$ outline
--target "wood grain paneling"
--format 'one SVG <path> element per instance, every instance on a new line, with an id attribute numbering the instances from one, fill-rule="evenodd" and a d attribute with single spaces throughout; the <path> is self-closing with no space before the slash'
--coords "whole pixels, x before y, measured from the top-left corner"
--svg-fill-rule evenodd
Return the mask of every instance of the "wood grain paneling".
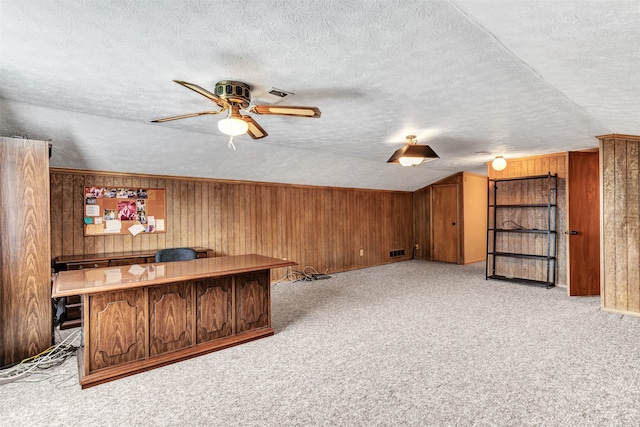
<path id="1" fill-rule="evenodd" d="M 602 231 L 601 246 L 601 301 L 604 310 L 640 315 L 640 169 L 640 136 L 620 135 L 600 135 L 601 175 L 601 227 Z"/>
<path id="2" fill-rule="evenodd" d="M 270 302 L 270 289 L 269 276 L 268 272 L 253 272 L 235 276 L 236 305 L 237 309 L 236 316 L 236 333 L 240 333 L 259 328 L 271 325 Z"/>
<path id="3" fill-rule="evenodd" d="M 197 315 L 196 319 L 197 335 L 196 343 L 198 344 L 215 339 L 232 335 L 235 332 L 234 325 L 232 277 L 221 278 L 198 282 L 196 287 Z"/>
<path id="4" fill-rule="evenodd" d="M 148 289 L 149 319 L 149 356 L 155 356 L 163 353 L 188 347 L 194 345 L 193 298 L 193 284 L 178 283 L 169 285 L 152 287 Z"/>
<path id="5" fill-rule="evenodd" d="M 515 159 L 507 159 L 507 167 L 501 171 L 495 171 L 488 165 L 488 178 L 510 178 L 551 174 L 557 174 L 557 204 L 556 229 L 557 233 L 556 264 L 556 285 L 567 286 L 567 238 L 565 234 L 567 221 L 566 172 L 567 153 L 557 153 L 555 154 Z M 509 258 L 500 258 L 500 265 L 496 266 L 497 274 L 516 277 L 546 278 L 546 264 L 536 260 L 524 260 Z M 501 199 L 499 203 L 503 204 L 535 203 L 541 199 L 546 202 L 547 191 L 544 180 L 529 182 L 511 183 L 507 200 Z M 524 236 L 513 233 L 502 233 L 497 239 L 503 239 L 496 245 L 508 252 L 521 253 L 546 253 L 546 239 L 541 236 Z M 503 216 L 497 219 L 497 223 L 500 227 L 505 221 L 512 221 L 525 227 L 529 224 L 538 224 L 542 219 L 538 216 L 546 213 L 533 211 L 501 209 Z"/>
<path id="6" fill-rule="evenodd" d="M 9 138 L 0 138 L 0 367 L 15 363 L 44 351 L 51 345 L 52 323 L 50 268 L 50 234 L 49 207 L 48 142 Z"/>
<path id="7" fill-rule="evenodd" d="M 153 176 L 57 169 L 51 169 L 52 195 L 51 217 L 52 223 L 52 256 L 111 253 L 145 249 L 154 250 L 168 247 L 197 246 L 212 248 L 218 256 L 257 253 L 268 256 L 293 260 L 299 264 L 299 269 L 309 266 L 320 272 L 338 272 L 411 259 L 413 244 L 413 198 L 410 192 L 380 191 L 247 182 Z M 83 187 L 90 184 L 96 186 L 149 186 L 166 189 L 167 233 L 132 236 L 121 235 L 82 236 L 83 213 L 81 205 Z M 405 249 L 405 256 L 390 258 L 389 251 Z M 285 275 L 286 269 L 275 269 L 272 275 L 275 280 Z"/>
<path id="8" fill-rule="evenodd" d="M 143 289 L 133 289 L 129 290 L 93 295 L 89 297 L 89 306 L 85 316 L 89 316 L 89 331 L 85 330 L 85 343 L 89 342 L 89 349 L 85 354 L 88 359 L 88 365 L 85 364 L 86 374 L 107 367 L 144 359 L 146 354 L 145 337 L 146 327 L 144 323 L 145 315 L 145 294 Z M 90 341 L 89 337 L 94 337 Z"/>

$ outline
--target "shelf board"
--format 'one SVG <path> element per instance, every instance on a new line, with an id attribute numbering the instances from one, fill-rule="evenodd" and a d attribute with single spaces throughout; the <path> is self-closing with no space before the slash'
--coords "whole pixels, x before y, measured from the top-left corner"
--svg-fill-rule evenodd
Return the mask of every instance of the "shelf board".
<path id="1" fill-rule="evenodd" d="M 75 319 L 77 320 L 71 320 L 65 321 L 60 324 L 60 329 L 69 329 L 79 327 L 81 326 L 81 320 L 79 319 Z"/>
<path id="2" fill-rule="evenodd" d="M 548 208 L 557 207 L 557 205 L 555 204 L 549 204 L 545 203 L 543 204 L 489 204 L 488 207 L 491 208 Z"/>
<path id="3" fill-rule="evenodd" d="M 527 284 L 541 286 L 545 286 L 548 288 L 554 287 L 555 283 L 551 282 L 515 277 L 510 277 L 499 275 L 491 275 L 486 277 L 488 279 L 492 279 L 508 281 L 519 282 Z"/>
<path id="4" fill-rule="evenodd" d="M 556 231 L 552 230 L 528 229 L 491 229 L 491 228 L 487 230 L 490 231 L 500 232 L 517 233 L 530 233 L 545 234 L 549 233 L 552 234 L 556 234 Z"/>
<path id="5" fill-rule="evenodd" d="M 547 259 L 551 260 L 555 260 L 554 256 L 539 255 L 504 252 L 488 252 L 488 255 L 491 255 L 505 257 L 519 258 L 534 259 L 547 260 Z"/>
<path id="6" fill-rule="evenodd" d="M 489 179 L 489 182 L 496 182 L 513 181 L 526 180 L 545 179 L 550 178 L 554 179 L 557 178 L 557 174 L 546 174 L 544 175 L 526 176 L 522 177 L 502 178 L 497 178 Z"/>

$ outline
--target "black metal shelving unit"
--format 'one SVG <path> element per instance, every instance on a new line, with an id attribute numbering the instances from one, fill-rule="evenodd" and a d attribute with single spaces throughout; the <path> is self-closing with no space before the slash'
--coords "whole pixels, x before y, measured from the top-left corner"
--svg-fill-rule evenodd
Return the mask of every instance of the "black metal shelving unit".
<path id="1" fill-rule="evenodd" d="M 557 235 L 556 229 L 557 215 L 557 175 L 549 173 L 545 175 L 530 176 L 511 178 L 504 178 L 488 179 L 491 184 L 488 189 L 488 206 L 486 279 L 494 279 L 512 281 L 535 285 L 544 286 L 548 288 L 555 286 L 556 278 L 556 265 Z M 546 249 L 543 253 L 519 253 L 501 250 L 497 237 L 501 233 L 540 236 L 545 237 Z M 537 260 L 545 263 L 546 273 L 545 277 L 517 277 L 497 273 L 501 268 L 497 261 L 502 258 Z M 528 198 L 533 198 L 536 203 L 525 203 L 503 204 L 499 203 L 500 199 L 508 196 L 509 183 L 520 181 L 533 181 L 541 179 L 545 190 L 542 194 L 528 195 Z M 515 224 L 516 228 L 497 228 L 498 212 L 503 209 L 513 212 L 520 210 L 542 210 L 541 214 L 536 216 L 537 220 L 533 225 L 522 226 L 511 220 L 504 221 L 503 225 L 508 222 Z M 505 184 L 507 194 L 502 197 L 498 190 L 501 185 Z M 546 203 L 543 201 L 546 192 Z"/>

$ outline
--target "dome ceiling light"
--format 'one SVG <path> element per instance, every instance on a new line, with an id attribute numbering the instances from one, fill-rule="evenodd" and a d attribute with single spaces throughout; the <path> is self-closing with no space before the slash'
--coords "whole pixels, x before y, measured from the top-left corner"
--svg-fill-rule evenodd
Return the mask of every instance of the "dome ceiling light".
<path id="1" fill-rule="evenodd" d="M 503 156 L 496 156 L 496 158 L 492 161 L 491 165 L 493 169 L 497 171 L 501 171 L 505 169 L 507 165 L 507 163 Z"/>

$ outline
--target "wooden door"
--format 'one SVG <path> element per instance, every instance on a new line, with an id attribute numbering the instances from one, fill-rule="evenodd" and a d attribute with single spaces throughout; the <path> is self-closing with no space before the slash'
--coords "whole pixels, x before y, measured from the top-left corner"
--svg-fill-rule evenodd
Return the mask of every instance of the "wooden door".
<path id="1" fill-rule="evenodd" d="M 433 260 L 442 262 L 459 263 L 460 242 L 459 235 L 459 185 L 443 185 L 432 187 L 432 248 Z"/>
<path id="2" fill-rule="evenodd" d="M 597 152 L 569 152 L 568 161 L 568 232 L 569 270 L 568 293 L 572 296 L 600 295 L 600 262 L 599 258 L 600 242 L 599 211 L 599 156 Z"/>

